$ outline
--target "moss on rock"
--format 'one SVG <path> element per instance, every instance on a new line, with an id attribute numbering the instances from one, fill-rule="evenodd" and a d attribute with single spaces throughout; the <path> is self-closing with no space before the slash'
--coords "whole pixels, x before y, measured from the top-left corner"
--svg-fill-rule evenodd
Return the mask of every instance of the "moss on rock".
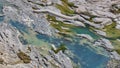
<path id="1" fill-rule="evenodd" d="M 21 50 L 18 54 L 17 52 L 17 56 L 25 63 L 30 63 L 31 60 L 30 56 L 29 56 L 23 52 Z"/>
<path id="2" fill-rule="evenodd" d="M 106 28 L 102 29 L 107 33 L 107 37 L 109 38 L 116 39 L 119 37 L 120 37 L 120 30 L 115 28 L 116 27 L 116 23 L 114 21 L 113 23 L 107 26 L 104 27 Z"/>
<path id="3" fill-rule="evenodd" d="M 1 57 L 0 60 L 0 64 L 3 64 L 4 61 Z"/>
<path id="4" fill-rule="evenodd" d="M 69 0 L 60 0 L 62 1 L 62 5 L 60 4 L 56 4 L 56 7 L 60 10 L 62 14 L 69 15 L 71 15 L 75 13 L 75 12 L 70 8 L 74 6 L 74 4 L 70 2 L 67 1 Z"/>
<path id="5" fill-rule="evenodd" d="M 66 35 L 69 36 L 69 37 L 74 35 L 74 32 L 69 28 L 76 27 L 71 24 L 67 24 L 61 21 L 55 20 L 57 19 L 53 16 L 47 15 L 47 20 L 50 22 L 51 26 L 59 31 L 58 34 L 65 37 Z M 67 29 L 64 29 L 65 28 Z"/>
<path id="6" fill-rule="evenodd" d="M 64 44 L 61 44 L 55 51 L 52 47 L 52 49 L 55 53 L 59 53 L 57 52 L 61 51 L 63 52 L 67 49 Z"/>

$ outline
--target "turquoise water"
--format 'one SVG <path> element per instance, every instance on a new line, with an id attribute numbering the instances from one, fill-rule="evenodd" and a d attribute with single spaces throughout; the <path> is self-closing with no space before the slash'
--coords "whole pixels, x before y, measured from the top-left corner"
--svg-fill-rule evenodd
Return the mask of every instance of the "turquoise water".
<path id="1" fill-rule="evenodd" d="M 22 31 L 28 33 L 28 30 L 26 29 L 28 29 L 26 25 L 22 24 L 19 22 L 10 20 L 10 22 L 9 23 L 13 26 L 17 28 L 21 33 Z"/>
<path id="2" fill-rule="evenodd" d="M 3 4 L 0 0 L 0 13 L 2 13 Z"/>
<path id="3" fill-rule="evenodd" d="M 3 3 L 1 1 L 0 4 L 0 14 L 2 14 Z M 0 21 L 1 23 L 4 19 L 4 16 L 0 16 Z"/>
<path id="4" fill-rule="evenodd" d="M 83 40 L 76 37 L 72 39 L 78 40 L 73 42 L 68 41 L 63 38 L 60 38 L 50 37 L 42 34 L 38 34 L 35 36 L 39 39 L 41 39 L 45 41 L 46 42 L 48 42 L 56 45 L 57 46 L 58 46 L 63 43 L 64 43 L 69 50 L 75 55 L 74 57 L 70 57 L 74 62 L 78 64 L 79 63 L 80 63 L 81 68 L 105 68 L 107 63 L 109 60 L 109 58 L 107 56 L 99 54 L 91 47 L 89 47 L 89 44 L 85 43 L 87 44 L 83 44 L 83 45 L 78 42 L 81 40 Z M 20 32 L 21 31 L 27 32 L 27 28 L 28 29 L 25 25 L 21 24 L 18 22 L 10 21 L 10 24 L 17 28 Z M 78 33 L 81 33 L 81 31 L 87 34 L 94 35 L 96 35 L 91 32 L 92 31 L 88 31 L 90 30 L 86 28 L 82 30 L 81 28 L 75 28 Z"/>
<path id="5" fill-rule="evenodd" d="M 69 57 L 76 63 L 80 63 L 81 68 L 105 68 L 107 63 L 109 60 L 109 58 L 107 56 L 103 55 L 97 53 L 96 50 L 91 47 L 89 47 L 89 44 L 85 43 L 87 44 L 80 44 L 79 40 L 80 41 L 83 40 L 76 37 L 71 39 L 73 39 L 76 41 L 68 41 L 63 38 L 59 38 L 51 37 L 41 34 L 37 34 L 39 35 L 36 35 L 36 38 L 44 40 L 46 42 L 48 42 L 56 45 L 57 46 L 58 46 L 63 43 L 65 44 L 69 51 L 70 50 L 74 55 L 74 57 Z M 82 33 L 84 34 L 88 34 L 94 38 L 99 38 L 98 36 L 90 31 L 88 27 L 86 28 L 81 28 L 75 27 L 77 28 L 72 28 L 72 32 L 73 31 L 77 33 L 82 34 Z M 9 23 L 14 27 L 16 27 L 22 34 L 22 32 L 29 33 L 28 31 L 28 27 L 24 25 L 19 22 L 16 22 L 11 20 Z M 2 13 L 2 9 L 3 3 L 1 2 L 5 0 L 0 0 L 0 13 Z M 27 44 L 27 40 L 22 40 L 22 43 Z M 0 21 L 1 23 L 4 19 L 4 17 L 0 17 Z M 105 50 L 104 52 L 106 52 Z"/>
<path id="6" fill-rule="evenodd" d="M 76 27 L 78 28 L 75 27 L 71 29 L 73 31 L 79 34 L 88 34 L 94 38 L 94 39 L 98 39 L 100 37 L 98 35 L 92 32 L 89 28 L 89 26 L 85 26 L 87 27 Z"/>
<path id="7" fill-rule="evenodd" d="M 0 16 L 0 22 L 2 22 L 4 20 L 4 16 Z"/>
<path id="8" fill-rule="evenodd" d="M 67 47 L 75 56 L 76 57 L 70 59 L 74 59 L 72 60 L 76 63 L 80 63 L 82 68 L 101 68 L 102 66 L 102 68 L 106 67 L 107 61 L 108 63 L 109 58 L 103 55 L 97 54 L 95 50 L 90 50 L 93 48 L 88 47 L 90 48 L 86 47 L 90 45 L 86 44 L 85 45 L 85 46 L 79 44 L 78 40 L 79 42 L 79 39 L 77 39 L 78 41 L 74 42 L 70 42 L 63 39 L 57 39 L 48 37 L 44 35 L 39 34 L 39 35 L 36 36 L 40 39 L 44 39 L 45 41 L 49 41 L 51 43 L 58 45 L 58 46 L 62 43 L 64 43 Z"/>

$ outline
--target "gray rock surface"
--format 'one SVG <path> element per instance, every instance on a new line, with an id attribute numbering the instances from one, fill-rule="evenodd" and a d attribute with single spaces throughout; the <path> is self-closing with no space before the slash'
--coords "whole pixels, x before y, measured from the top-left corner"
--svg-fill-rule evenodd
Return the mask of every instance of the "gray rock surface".
<path id="1" fill-rule="evenodd" d="M 94 45 L 95 46 L 99 46 L 104 48 L 110 53 L 110 57 L 113 59 L 118 60 L 120 60 L 120 55 L 115 51 L 111 51 L 114 50 L 114 47 L 113 47 L 111 42 L 107 39 L 102 38 L 98 40 L 97 40 Z"/>
<path id="2" fill-rule="evenodd" d="M 77 34 L 78 37 L 85 38 L 89 40 L 89 41 L 93 41 L 94 40 L 90 35 L 86 34 Z"/>
<path id="3" fill-rule="evenodd" d="M 46 19 L 44 15 L 45 14 L 37 14 L 33 13 L 33 11 L 32 7 L 36 6 L 32 3 L 30 3 L 26 0 L 22 1 L 24 0 L 16 0 L 10 1 L 12 0 L 6 0 L 12 5 L 4 6 L 3 8 L 3 12 L 5 16 L 5 21 L 7 21 L 12 20 L 17 21 L 21 23 L 26 25 L 35 31 L 36 31 L 43 34 L 51 35 L 55 32 L 51 30 L 53 29 L 49 26 L 50 25 L 48 21 Z"/>
<path id="4" fill-rule="evenodd" d="M 96 41 L 95 42 L 94 46 L 97 46 L 95 45 L 103 47 L 109 50 L 110 48 L 110 50 L 115 48 L 113 47 L 111 42 L 107 39 L 103 38 L 100 39 Z"/>
<path id="5" fill-rule="evenodd" d="M 96 33 L 102 36 L 106 36 L 106 32 L 99 30 L 94 30 Z"/>
<path id="6" fill-rule="evenodd" d="M 26 46 L 21 43 L 18 37 L 20 34 L 20 33 L 16 28 L 10 27 L 12 26 L 8 23 L 10 20 L 17 21 L 27 26 L 31 29 L 39 33 L 40 33 L 52 36 L 55 32 L 54 28 L 50 26 L 50 24 L 48 20 L 47 21 L 46 16 L 49 12 L 50 15 L 55 15 L 57 16 L 57 20 L 70 20 L 71 22 L 75 22 L 72 24 L 80 26 L 85 27 L 86 25 L 87 24 L 93 27 L 98 29 L 96 31 L 99 35 L 106 36 L 106 33 L 102 31 L 100 31 L 98 30 L 103 28 L 107 25 L 111 24 L 112 22 L 116 22 L 116 29 L 120 29 L 120 1 L 118 0 L 68 0 L 73 3 L 74 3 L 74 7 L 70 8 L 75 11 L 75 12 L 76 13 L 71 16 L 62 14 L 54 5 L 57 3 L 57 4 L 61 4 L 63 3 L 59 0 L 1 0 L 1 2 L 8 1 L 5 3 L 9 3 L 8 5 L 4 4 L 2 12 L 4 13 L 2 15 L 0 12 L 0 16 L 5 16 L 4 18 L 4 22 L 0 23 L 0 67 L 5 68 L 49 68 L 73 68 L 71 61 L 65 54 L 60 51 L 60 52 L 56 54 L 51 50 L 49 50 L 48 55 L 45 55 L 41 54 L 40 50 L 41 49 L 34 46 Z M 108 51 L 110 51 L 114 48 L 109 40 L 105 39 L 101 38 L 103 39 L 96 40 L 94 45 L 96 46 L 100 46 L 104 48 Z M 119 60 L 119 54 L 118 56 L 117 52 L 109 52 L 111 53 L 111 57 L 117 60 Z M 91 36 L 83 34 L 79 35 L 77 35 L 83 38 L 87 38 L 89 40 L 93 40 L 93 38 Z M 33 11 L 37 10 L 35 9 L 43 10 L 41 9 L 49 10 L 51 11 L 45 11 L 46 13 L 40 12 L 42 13 L 34 13 Z M 22 58 L 20 54 L 25 55 Z M 112 65 L 111 67 L 107 67 L 109 68 L 113 68 Z M 59 13 L 54 13 L 57 12 Z"/>
<path id="7" fill-rule="evenodd" d="M 114 59 L 110 59 L 110 61 L 108 63 L 106 68 L 120 68 L 120 61 Z"/>
<path id="8" fill-rule="evenodd" d="M 0 24 L 0 67 L 5 68 L 35 68 L 33 67 L 38 68 L 73 68 L 71 60 L 64 54 L 62 52 L 58 52 L 56 55 L 52 50 L 49 50 L 49 54 L 45 55 L 41 54 L 40 50 L 41 52 L 40 48 L 33 46 L 27 46 L 26 44 L 26 46 L 21 43 L 18 37 L 20 33 L 17 30 L 7 23 L 4 23 L 4 22 Z"/>

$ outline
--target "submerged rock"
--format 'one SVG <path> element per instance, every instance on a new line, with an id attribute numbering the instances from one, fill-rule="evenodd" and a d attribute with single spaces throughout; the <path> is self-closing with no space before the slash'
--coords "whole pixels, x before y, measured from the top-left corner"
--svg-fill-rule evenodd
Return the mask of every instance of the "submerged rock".
<path id="1" fill-rule="evenodd" d="M 17 21 L 29 27 L 35 31 L 39 33 L 46 34 L 46 35 L 50 35 L 54 34 L 54 30 L 51 30 L 53 29 L 49 26 L 50 24 L 49 23 L 43 14 L 37 14 L 33 12 L 33 8 L 32 8 L 34 5 L 30 3 L 26 0 L 24 1 L 20 0 L 10 1 L 8 0 L 8 2 L 12 5 L 4 6 L 3 7 L 3 12 L 5 16 L 5 20 L 3 21 L 9 22 L 7 21 L 14 20 L 12 21 Z"/>
<path id="2" fill-rule="evenodd" d="M 0 17 L 4 15 L 4 19 L 5 20 L 0 23 L 0 67 L 3 68 L 73 68 L 72 62 L 70 58 L 67 56 L 61 51 L 60 51 L 56 53 L 54 51 L 50 50 L 46 51 L 44 46 L 42 47 L 35 46 L 26 44 L 27 45 L 23 45 L 20 41 L 18 37 L 21 35 L 24 35 L 23 31 L 21 31 L 15 26 L 10 26 L 12 25 L 8 23 L 11 22 L 16 22 L 17 26 L 23 27 L 19 24 L 25 25 L 28 29 L 33 31 L 35 35 L 39 33 L 41 34 L 45 34 L 49 36 L 53 36 L 57 34 L 55 33 L 59 33 L 61 32 L 54 29 L 62 29 L 62 31 L 67 30 L 64 32 L 71 32 L 65 27 L 67 26 L 68 28 L 68 25 L 64 25 L 59 22 L 62 20 L 62 22 L 66 21 L 73 24 L 71 27 L 71 29 L 73 25 L 82 27 L 81 26 L 85 28 L 88 26 L 98 29 L 94 31 L 100 36 L 100 35 L 105 38 L 106 36 L 107 31 L 105 32 L 101 30 L 108 25 L 114 22 L 116 22 L 115 28 L 113 26 L 111 29 L 112 31 L 112 28 L 117 29 L 120 29 L 120 9 L 119 0 L 4 0 L 7 1 L 8 4 L 4 4 L 2 8 L 2 13 L 0 13 Z M 120 56 L 114 51 L 114 48 L 112 44 L 108 39 L 102 38 L 100 39 L 99 39 L 94 42 L 94 46 L 98 46 L 102 47 L 110 53 L 111 58 L 116 60 L 120 60 Z M 78 37 L 85 38 L 88 40 L 93 42 L 94 40 L 90 35 L 86 34 L 77 34 L 76 36 Z M 54 16 L 53 19 L 48 21 L 47 15 L 48 16 L 49 15 Z M 52 27 L 52 25 L 57 26 L 61 25 L 59 26 L 61 27 L 55 27 L 57 28 Z M 52 20 L 56 19 L 54 18 L 58 19 L 53 22 Z M 56 51 L 57 48 L 53 46 L 53 47 Z M 58 8 L 55 4 L 59 4 Z M 0 3 L 2 3 L 3 0 L 0 0 Z M 72 40 L 68 38 L 65 39 L 68 40 Z M 110 66 L 112 67 L 107 67 L 110 68 L 115 68 L 114 67 Z M 40 13 L 37 12 L 38 9 Z M 80 62 L 84 64 L 86 63 L 82 62 Z M 53 25 L 50 21 L 52 21 Z M 78 59 L 82 60 L 78 57 Z M 90 64 L 86 64 L 86 66 L 88 65 Z M 118 64 L 118 68 L 120 67 Z M 72 42 L 75 40 L 70 41 Z M 30 42 L 33 43 L 33 41 Z M 60 23 L 59 25 L 57 24 Z M 113 34 L 114 36 L 114 31 Z M 77 41 L 76 39 L 75 42 Z"/>
<path id="3" fill-rule="evenodd" d="M 102 36 L 105 36 L 106 38 L 106 32 L 99 30 L 95 30 L 96 33 Z"/>
<path id="4" fill-rule="evenodd" d="M 18 38 L 19 34 L 15 32 L 17 32 L 17 30 L 7 23 L 3 23 L 1 24 L 0 25 L 0 54 L 1 52 L 0 57 L 0 67 L 5 68 L 22 68 L 20 67 L 25 68 L 35 68 L 33 67 L 40 68 L 40 67 L 47 68 L 57 68 L 55 67 L 64 68 L 73 68 L 72 62 L 71 61 L 64 53 L 60 52 L 57 53 L 59 54 L 55 54 L 53 51 L 49 50 L 51 52 L 47 55 L 42 55 L 38 47 L 32 46 L 23 45 Z M 52 59 L 49 59 L 50 58 Z"/>
<path id="5" fill-rule="evenodd" d="M 94 40 L 90 35 L 84 34 L 77 34 L 78 37 L 80 37 L 88 39 L 89 41 L 93 41 Z"/>

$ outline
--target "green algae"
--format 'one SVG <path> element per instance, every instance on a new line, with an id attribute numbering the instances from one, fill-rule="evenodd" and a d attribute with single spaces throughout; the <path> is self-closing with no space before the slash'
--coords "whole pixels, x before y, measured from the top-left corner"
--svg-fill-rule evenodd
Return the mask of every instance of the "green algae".
<path id="1" fill-rule="evenodd" d="M 70 37 L 74 35 L 76 34 L 69 28 L 76 27 L 71 24 L 67 24 L 61 21 L 55 20 L 57 19 L 53 16 L 47 15 L 47 19 L 50 23 L 51 26 L 59 31 L 58 34 L 59 35 L 66 37 Z"/>
<path id="2" fill-rule="evenodd" d="M 47 42 L 41 39 L 39 39 L 36 37 L 37 33 L 31 30 L 28 30 L 29 33 L 22 32 L 22 35 L 19 36 L 22 37 L 22 40 L 28 43 L 24 44 L 25 45 L 34 45 L 37 49 L 38 47 L 38 51 L 39 50 L 41 54 L 46 55 L 50 54 L 48 53 L 51 48 L 52 47 L 48 45 L 51 45 Z M 32 49 L 28 48 L 29 51 L 32 51 L 30 50 Z"/>
<path id="3" fill-rule="evenodd" d="M 119 49 L 115 49 L 115 50 L 120 56 L 120 47 Z"/>
<path id="4" fill-rule="evenodd" d="M 109 40 L 113 43 L 112 44 L 114 47 L 113 51 L 116 51 L 119 55 L 120 53 L 120 42 L 117 38 L 116 40 Z"/>
<path id="5" fill-rule="evenodd" d="M 69 15 L 73 15 L 75 13 L 71 8 L 73 5 L 74 7 L 74 4 L 70 2 L 67 1 L 69 0 L 62 0 L 62 5 L 60 4 L 56 4 L 56 7 L 60 10 L 62 14 Z"/>
<path id="6" fill-rule="evenodd" d="M 55 51 L 52 47 L 52 49 L 55 53 L 59 53 L 57 52 L 61 51 L 63 52 L 67 49 L 65 44 L 61 44 Z"/>
<path id="7" fill-rule="evenodd" d="M 44 45 L 48 45 L 48 43 L 43 41 L 43 40 L 38 39 L 36 36 L 37 33 L 33 32 L 35 31 L 28 30 L 29 33 L 21 32 L 24 34 L 20 36 L 22 38 L 19 38 L 26 42 L 26 44 L 35 45 L 37 46 L 42 45 L 40 46 Z"/>
<path id="8" fill-rule="evenodd" d="M 29 56 L 23 52 L 21 50 L 18 54 L 17 52 L 17 56 L 25 63 L 30 63 L 31 60 L 30 56 Z"/>
<path id="9" fill-rule="evenodd" d="M 0 64 L 3 64 L 4 61 L 1 57 L 0 60 Z"/>
<path id="10" fill-rule="evenodd" d="M 118 40 L 120 37 L 120 30 L 115 28 L 116 27 L 116 23 L 114 21 L 112 24 L 105 26 L 106 27 L 102 30 L 105 31 L 107 35 L 106 38 L 107 38 L 111 41 L 113 46 L 114 46 L 114 51 L 116 51 L 119 55 L 120 53 L 120 41 Z"/>
<path id="11" fill-rule="evenodd" d="M 119 30 L 115 28 L 116 24 L 114 21 L 112 24 L 105 26 L 106 27 L 101 30 L 104 31 L 105 31 L 107 35 L 105 38 L 109 39 L 114 47 L 115 48 L 111 51 L 116 51 L 119 55 L 120 53 L 120 41 L 118 40 L 120 37 L 120 30 Z M 96 29 L 92 27 L 91 27 L 92 30 Z"/>
<path id="12" fill-rule="evenodd" d="M 74 4 L 75 3 L 69 2 L 67 1 L 69 0 L 60 0 L 65 3 L 70 7 L 75 7 Z"/>
<path id="13" fill-rule="evenodd" d="M 116 24 L 114 21 L 112 24 L 105 26 L 106 27 L 102 30 L 106 32 L 108 38 L 117 39 L 119 36 L 120 38 L 120 30 L 115 28 Z"/>

